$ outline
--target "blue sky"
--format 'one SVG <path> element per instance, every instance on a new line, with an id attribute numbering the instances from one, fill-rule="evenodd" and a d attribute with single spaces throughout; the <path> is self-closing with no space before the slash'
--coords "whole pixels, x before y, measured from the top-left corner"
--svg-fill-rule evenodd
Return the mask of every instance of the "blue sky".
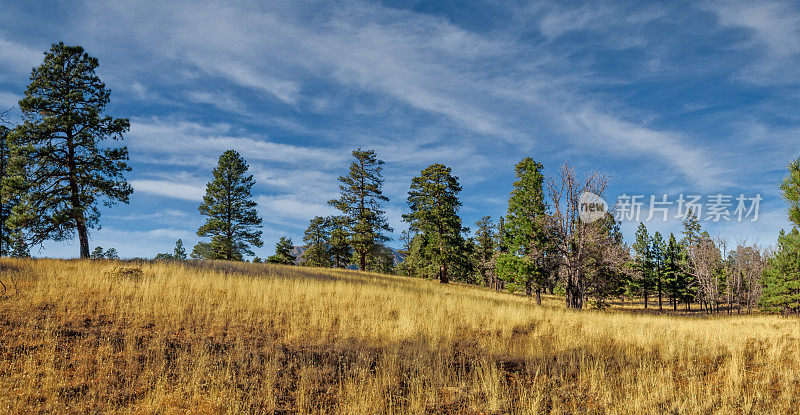
<path id="1" fill-rule="evenodd" d="M 135 190 L 131 203 L 103 210 L 102 229 L 92 231 L 92 246 L 115 247 L 125 258 L 169 251 L 179 237 L 191 248 L 202 219 L 196 210 L 217 157 L 226 149 L 236 149 L 247 159 L 257 182 L 255 193 L 264 222 L 264 247 L 255 251 L 261 258 L 271 253 L 278 236 L 290 235 L 298 244 L 309 217 L 335 213 L 325 202 L 337 195 L 336 177 L 346 170 L 353 147 L 373 148 L 384 161 L 390 225 L 400 231 L 410 179 L 429 163 L 440 162 L 451 167 L 462 183 L 463 219 L 469 227 L 482 215 L 503 215 L 516 161 L 528 155 L 543 163 L 548 173 L 567 160 L 580 171 L 600 169 L 614 176 L 606 198 L 612 202 L 619 194 L 704 194 L 762 194 L 758 222 L 703 222 L 711 233 L 731 240 L 773 244 L 780 229 L 789 226 L 777 186 L 789 161 L 800 154 L 800 6 L 797 2 L 570 2 L 565 6 L 548 2 L 451 1 L 221 2 L 188 1 L 84 2 L 0 2 L 0 107 L 11 107 L 22 96 L 31 70 L 54 41 L 81 45 L 100 60 L 99 74 L 113 92 L 109 113 L 132 120 L 127 138 L 133 170 L 128 177 Z M 78 252 L 77 241 L 33 249 L 36 256 L 75 257 Z M 649 222 L 648 228 L 669 232 L 681 229 L 677 220 Z M 625 237 L 631 238 L 635 223 L 624 223 Z"/>

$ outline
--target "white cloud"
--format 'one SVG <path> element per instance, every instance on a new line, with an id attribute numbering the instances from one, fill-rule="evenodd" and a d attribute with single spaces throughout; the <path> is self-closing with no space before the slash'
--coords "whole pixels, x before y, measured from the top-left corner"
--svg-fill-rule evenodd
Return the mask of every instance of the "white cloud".
<path id="1" fill-rule="evenodd" d="M 689 139 L 673 133 L 651 129 L 644 126 L 625 121 L 588 109 L 576 113 L 563 115 L 567 122 L 584 137 L 589 139 L 576 145 L 585 145 L 593 151 L 598 150 L 614 156 L 629 158 L 654 157 L 667 165 L 676 169 L 688 180 L 699 186 L 699 190 L 706 190 L 731 184 L 721 177 L 722 171 L 707 157 L 708 151 L 689 145 Z M 662 173 L 658 179 L 663 179 Z"/>
<path id="2" fill-rule="evenodd" d="M 42 50 L 38 50 L 25 45 L 10 41 L 0 38 L 0 66 L 8 68 L 18 74 L 23 73 L 29 73 L 33 68 L 41 63 L 43 59 Z"/>
<path id="3" fill-rule="evenodd" d="M 277 223 L 285 223 L 294 226 L 304 228 L 310 218 L 317 216 L 326 216 L 337 214 L 337 210 L 327 205 L 325 200 L 313 201 L 301 200 L 298 195 L 281 195 L 265 196 L 263 195 L 256 198 L 262 216 L 266 222 Z"/>
<path id="4" fill-rule="evenodd" d="M 705 5 L 719 16 L 720 24 L 748 29 L 752 37 L 749 46 L 756 48 L 762 56 L 753 62 L 742 74 L 743 79 L 759 84 L 795 82 L 799 79 L 797 67 L 800 54 L 800 14 L 796 8 L 797 4 L 793 2 L 771 1 L 711 1 Z"/>
<path id="5" fill-rule="evenodd" d="M 205 186 L 195 185 L 163 180 L 133 180 L 129 182 L 136 192 L 147 193 L 166 197 L 192 201 L 202 201 L 205 190 Z"/>
<path id="6" fill-rule="evenodd" d="M 9 109 L 17 107 L 18 103 L 22 96 L 9 92 L 4 91 L 0 91 L 0 113 L 1 113 Z"/>
<path id="7" fill-rule="evenodd" d="M 133 119 L 130 135 L 131 149 L 154 154 L 173 154 L 212 155 L 216 157 L 228 149 L 237 150 L 246 160 L 259 160 L 289 163 L 313 162 L 317 165 L 326 166 L 340 162 L 346 157 L 346 152 L 316 147 L 293 145 L 273 142 L 266 138 L 258 138 L 250 136 L 239 136 L 231 135 L 231 126 L 227 124 L 217 124 L 207 125 L 184 121 L 172 122 L 153 119 Z"/>

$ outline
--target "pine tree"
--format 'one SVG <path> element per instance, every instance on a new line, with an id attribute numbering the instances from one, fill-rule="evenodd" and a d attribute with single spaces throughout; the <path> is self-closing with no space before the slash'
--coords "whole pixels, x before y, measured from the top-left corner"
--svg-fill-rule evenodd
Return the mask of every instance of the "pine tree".
<path id="1" fill-rule="evenodd" d="M 199 211 L 207 217 L 206 222 L 197 231 L 198 236 L 205 237 L 211 236 L 211 258 L 239 261 L 243 260 L 244 255 L 254 255 L 249 246 L 262 247 L 260 226 L 262 222 L 255 208 L 257 204 L 252 199 L 253 175 L 247 175 L 248 165 L 235 150 L 228 150 L 220 156 L 218 165 L 212 172 L 213 180 L 208 183 L 203 202 L 199 207 Z"/>
<path id="2" fill-rule="evenodd" d="M 353 255 L 352 249 L 350 245 L 348 235 L 345 228 L 347 221 L 346 217 L 338 216 L 329 216 L 326 219 L 330 225 L 329 238 L 329 246 L 332 266 L 339 268 L 346 268 Z"/>
<path id="3" fill-rule="evenodd" d="M 100 259 L 104 259 L 104 252 L 102 247 L 101 246 L 97 246 L 94 250 L 91 251 L 90 258 L 94 260 Z"/>
<path id="4" fill-rule="evenodd" d="M 271 263 L 287 265 L 294 265 L 296 258 L 292 253 L 294 246 L 292 241 L 290 238 L 282 236 L 276 244 L 275 254 L 271 256 L 267 259 L 267 262 Z"/>
<path id="5" fill-rule="evenodd" d="M 199 242 L 194 246 L 189 258 L 197 260 L 201 260 L 212 259 L 213 252 L 212 245 L 206 242 Z M 168 255 L 166 254 L 158 254 L 161 255 Z"/>
<path id="6" fill-rule="evenodd" d="M 778 239 L 778 245 L 775 253 L 769 260 L 762 278 L 763 291 L 759 304 L 762 310 L 769 312 L 794 313 L 800 313 L 800 232 L 794 227 L 788 234 L 782 230 Z M 798 220 L 791 216 L 792 221 Z"/>
<path id="7" fill-rule="evenodd" d="M 458 194 L 461 190 L 457 177 L 452 176 L 450 168 L 440 164 L 433 164 L 422 170 L 420 176 L 413 177 L 407 201 L 411 212 L 403 216 L 413 229 L 420 232 L 424 240 L 421 253 L 425 261 L 425 267 L 438 277 L 441 283 L 449 283 L 458 262 L 462 260 L 466 252 L 465 242 L 463 234 L 467 230 L 461 227 L 461 220 L 458 214 L 461 203 L 458 198 Z"/>
<path id="8" fill-rule="evenodd" d="M 780 188 L 783 196 L 789 205 L 788 210 L 788 215 L 790 220 L 794 225 L 796 227 L 800 227 L 800 157 L 791 162 L 788 166 L 789 173 L 787 175 L 780 184 Z"/>
<path id="9" fill-rule="evenodd" d="M 12 237 L 12 230 L 7 226 L 6 219 L 11 215 L 12 199 L 8 193 L 4 191 L 2 185 L 3 180 L 6 175 L 7 162 L 9 155 L 7 137 L 10 131 L 6 126 L 0 124 L 0 257 L 9 255 L 13 244 Z"/>
<path id="10" fill-rule="evenodd" d="M 49 239 L 58 241 L 70 238 L 77 230 L 81 259 L 90 257 L 88 230 L 99 223 L 100 214 L 96 206 L 100 198 L 106 206 L 117 202 L 127 203 L 133 190 L 122 175 L 129 170 L 127 147 L 110 144 L 107 140 L 122 140 L 129 127 L 129 120 L 114 118 L 103 113 L 110 99 L 110 92 L 96 74 L 98 60 L 90 56 L 79 46 L 68 46 L 58 42 L 45 55 L 43 64 L 33 69 L 25 96 L 18 104 L 25 120 L 8 136 L 11 156 L 4 188 L 20 196 L 20 204 L 16 206 L 9 220 L 11 228 L 25 228 L 33 245 Z"/>
<path id="11" fill-rule="evenodd" d="M 795 159 L 788 167 L 789 172 L 780 185 L 783 196 L 789 204 L 788 211 L 789 219 L 794 227 L 788 234 L 782 230 L 779 236 L 777 249 L 768 262 L 762 278 L 763 293 L 759 303 L 762 309 L 772 312 L 793 313 L 800 313 L 800 233 L 798 229 L 800 225 L 800 159 Z"/>
<path id="12" fill-rule="evenodd" d="M 176 242 L 175 247 L 173 251 L 173 256 L 175 259 L 182 260 L 186 260 L 187 258 L 186 250 L 185 249 L 183 243 L 181 239 L 178 239 Z"/>
<path id="13" fill-rule="evenodd" d="M 327 218 L 316 216 L 310 220 L 309 225 L 304 234 L 303 241 L 305 244 L 305 250 L 302 256 L 302 264 L 306 266 L 317 267 L 331 267 L 330 234 L 330 224 Z"/>
<path id="14" fill-rule="evenodd" d="M 105 258 L 107 259 L 114 260 L 118 260 L 119 256 L 117 250 L 114 248 L 109 248 L 105 253 Z"/>
<path id="15" fill-rule="evenodd" d="M 665 243 L 659 231 L 656 231 L 651 240 L 650 252 L 652 260 L 652 267 L 654 284 L 657 290 L 659 311 L 663 311 L 662 299 L 663 295 L 664 269 L 664 255 L 666 248 Z"/>
<path id="16" fill-rule="evenodd" d="M 475 239 L 477 254 L 477 266 L 482 280 L 485 286 L 489 287 L 491 282 L 492 262 L 495 252 L 495 224 L 490 216 L 485 216 L 476 222 L 476 230 Z"/>
<path id="17" fill-rule="evenodd" d="M 665 290 L 669 298 L 673 305 L 673 310 L 677 310 L 677 304 L 684 299 L 687 282 L 685 277 L 685 273 L 682 268 L 680 263 L 681 257 L 681 245 L 679 245 L 673 233 L 670 234 L 663 256 L 664 260 L 663 267 L 664 284 Z"/>
<path id="18" fill-rule="evenodd" d="M 644 299 L 644 308 L 648 309 L 648 302 L 649 294 L 653 287 L 653 265 L 651 251 L 651 241 L 646 226 L 641 222 L 636 233 L 633 248 L 636 255 L 634 259 L 634 266 L 638 274 L 638 280 L 635 282 L 638 289 L 642 294 Z"/>
<path id="19" fill-rule="evenodd" d="M 530 296 L 535 285 L 537 297 L 537 303 L 541 305 L 541 294 L 549 275 L 548 259 L 554 254 L 548 246 L 547 232 L 545 224 L 546 212 L 543 184 L 542 165 L 527 156 L 515 166 L 516 178 L 508 203 L 508 213 L 505 220 L 506 241 L 509 252 L 499 257 L 497 264 L 497 273 L 505 280 L 525 288 L 526 295 Z"/>
<path id="20" fill-rule="evenodd" d="M 382 175 L 383 161 L 378 159 L 374 151 L 370 150 L 363 151 L 360 147 L 351 153 L 355 159 L 351 164 L 349 174 L 339 177 L 341 197 L 327 202 L 332 206 L 341 211 L 347 220 L 346 227 L 350 246 L 353 250 L 359 270 L 365 270 L 367 265 L 367 257 L 374 252 L 376 247 L 389 239 L 382 232 L 392 232 L 380 204 L 389 200 L 382 192 L 383 179 Z"/>

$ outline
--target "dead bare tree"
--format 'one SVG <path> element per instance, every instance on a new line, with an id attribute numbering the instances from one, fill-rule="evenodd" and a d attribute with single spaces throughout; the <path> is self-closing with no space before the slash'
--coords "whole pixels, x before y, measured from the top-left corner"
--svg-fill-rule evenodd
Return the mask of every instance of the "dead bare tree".
<path id="1" fill-rule="evenodd" d="M 609 177 L 606 173 L 591 171 L 582 177 L 577 176 L 573 167 L 565 162 L 557 172 L 549 177 L 546 185 L 550 202 L 551 212 L 548 216 L 549 226 L 549 232 L 561 260 L 562 274 L 565 280 L 566 304 L 568 308 L 582 309 L 586 291 L 584 280 L 587 264 L 590 259 L 589 251 L 593 238 L 597 238 L 597 227 L 581 222 L 579 215 L 579 197 L 584 192 L 590 192 L 602 197 L 608 185 Z"/>
<path id="2" fill-rule="evenodd" d="M 753 308 L 758 301 L 761 295 L 761 288 L 760 279 L 766 264 L 765 258 L 766 258 L 765 252 L 755 244 L 749 245 L 741 242 L 731 254 L 731 274 L 729 275 L 728 290 L 737 308 L 737 312 L 741 313 L 742 306 L 746 307 L 746 311 L 749 315 Z"/>
<path id="3" fill-rule="evenodd" d="M 719 308 L 719 274 L 722 270 L 722 259 L 720 251 L 717 244 L 709 235 L 705 234 L 699 237 L 695 244 L 689 246 L 689 253 L 690 259 L 689 263 L 690 273 L 694 276 L 697 283 L 698 290 L 697 294 L 701 302 L 701 307 L 705 306 L 706 310 L 710 312 L 716 312 Z"/>

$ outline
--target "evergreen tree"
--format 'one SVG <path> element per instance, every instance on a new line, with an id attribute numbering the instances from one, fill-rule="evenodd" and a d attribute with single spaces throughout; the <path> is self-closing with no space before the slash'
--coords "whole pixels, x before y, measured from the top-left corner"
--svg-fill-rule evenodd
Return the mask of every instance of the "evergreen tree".
<path id="1" fill-rule="evenodd" d="M 348 235 L 345 227 L 347 222 L 347 218 L 340 216 L 330 216 L 326 218 L 330 226 L 329 235 L 329 245 L 331 262 L 333 267 L 342 268 L 346 268 L 353 255 L 352 249 L 350 245 Z"/>
<path id="2" fill-rule="evenodd" d="M 303 241 L 305 244 L 305 250 L 302 256 L 302 264 L 306 266 L 319 267 L 327 267 L 331 266 L 330 233 L 330 224 L 327 218 L 316 216 L 310 220 L 309 225 L 304 234 Z"/>
<path id="3" fill-rule="evenodd" d="M 2 184 L 3 180 L 6 175 L 6 171 L 7 161 L 9 154 L 7 143 L 7 137 L 9 133 L 9 129 L 5 125 L 0 125 L 0 257 L 8 255 L 11 251 L 12 239 L 12 231 L 7 226 L 6 219 L 10 216 L 12 203 L 11 199 L 3 189 Z"/>
<path id="4" fill-rule="evenodd" d="M 688 282 L 685 271 L 681 265 L 682 247 L 677 241 L 674 234 L 671 232 L 663 256 L 664 260 L 663 267 L 664 284 L 665 290 L 673 305 L 673 310 L 677 310 L 677 303 L 684 300 L 688 289 Z"/>
<path id="5" fill-rule="evenodd" d="M 789 219 L 793 224 L 795 228 L 800 227 L 800 157 L 791 162 L 788 167 L 789 172 L 780 184 L 780 188 L 783 196 L 789 205 L 788 210 Z"/>
<path id="6" fill-rule="evenodd" d="M 525 288 L 526 295 L 531 295 L 533 286 L 536 285 L 537 303 L 541 305 L 541 294 L 549 274 L 549 268 L 546 264 L 554 253 L 548 246 L 546 223 L 546 211 L 543 184 L 542 165 L 527 156 L 515 166 L 516 177 L 508 204 L 508 213 L 505 220 L 506 238 L 508 253 L 500 256 L 497 263 L 497 272 L 504 280 Z"/>
<path id="7" fill-rule="evenodd" d="M 25 96 L 18 104 L 25 120 L 8 137 L 12 157 L 8 166 L 8 176 L 4 182 L 4 194 L 9 191 L 19 195 L 19 202 L 8 220 L 10 228 L 25 228 L 31 243 L 37 244 L 49 239 L 60 241 L 70 238 L 77 230 L 81 258 L 90 258 L 88 230 L 98 224 L 100 215 L 97 204 L 101 198 L 106 206 L 118 202 L 127 203 L 133 190 L 122 175 L 129 170 L 127 147 L 110 145 L 106 140 L 122 140 L 129 127 L 129 120 L 114 118 L 103 113 L 110 99 L 110 92 L 96 74 L 98 60 L 90 56 L 79 46 L 68 46 L 58 42 L 45 55 L 43 64 L 33 69 Z"/>
<path id="8" fill-rule="evenodd" d="M 476 222 L 476 230 L 475 239 L 477 254 L 477 267 L 483 282 L 486 287 L 490 286 L 493 266 L 492 262 L 495 252 L 495 224 L 490 216 L 485 216 Z"/>
<path id="9" fill-rule="evenodd" d="M 194 246 L 190 256 L 192 259 L 199 260 L 212 259 L 213 255 L 213 250 L 211 244 L 206 242 L 199 242 Z M 167 254 L 158 254 L 161 255 L 169 255 Z"/>
<path id="10" fill-rule="evenodd" d="M 396 270 L 399 275 L 414 276 L 416 273 L 411 260 L 412 250 L 412 246 L 415 234 L 409 229 L 404 229 L 401 233 L 399 240 L 402 244 L 402 247 L 397 251 L 403 258 L 402 262 L 396 266 Z"/>
<path id="11" fill-rule="evenodd" d="M 235 150 L 228 150 L 220 156 L 218 166 L 212 171 L 213 179 L 207 185 L 206 193 L 199 210 L 206 217 L 206 222 L 197 231 L 198 236 L 205 237 L 211 236 L 211 258 L 239 261 L 243 260 L 244 255 L 254 255 L 249 246 L 262 247 L 260 226 L 262 222 L 255 208 L 257 204 L 252 199 L 253 175 L 247 175 L 248 165 Z"/>
<path id="12" fill-rule="evenodd" d="M 609 298 L 622 296 L 630 283 L 627 269 L 630 265 L 629 248 L 624 245 L 619 223 L 611 213 L 606 212 L 605 216 L 593 222 L 584 224 L 587 228 L 586 230 L 597 234 L 596 238 L 591 238 L 591 243 L 586 250 L 587 259 L 586 274 L 584 279 L 586 296 L 591 297 L 596 308 L 607 308 Z"/>
<path id="13" fill-rule="evenodd" d="M 659 231 L 656 231 L 651 240 L 650 252 L 652 260 L 652 273 L 658 296 L 658 301 L 659 311 L 663 311 L 662 299 L 663 297 L 664 267 L 664 261 L 665 263 L 664 254 L 666 249 L 666 245 Z"/>
<path id="14" fill-rule="evenodd" d="M 276 244 L 275 254 L 271 256 L 267 259 L 267 262 L 271 263 L 289 265 L 294 265 L 296 258 L 292 253 L 294 246 L 292 240 L 289 238 L 282 236 Z"/>
<path id="15" fill-rule="evenodd" d="M 107 259 L 114 260 L 118 260 L 119 258 L 118 251 L 114 248 L 109 248 L 105 253 L 105 258 Z"/>
<path id="16" fill-rule="evenodd" d="M 182 260 L 186 260 L 187 258 L 186 250 L 185 249 L 183 243 L 181 239 L 178 239 L 176 242 L 175 247 L 173 251 L 173 255 L 175 259 Z"/>
<path id="17" fill-rule="evenodd" d="M 779 236 L 777 248 L 773 256 L 769 259 L 761 281 L 763 288 L 762 296 L 759 302 L 762 309 L 772 312 L 795 313 L 800 312 L 800 233 L 798 229 L 800 225 L 800 159 L 795 159 L 788 167 L 789 172 L 780 185 L 783 196 L 789 204 L 788 211 L 789 219 L 794 227 L 788 234 L 782 230 Z"/>
<path id="18" fill-rule="evenodd" d="M 762 278 L 763 291 L 759 304 L 762 310 L 769 312 L 794 313 L 800 313 L 800 232 L 794 227 L 788 234 L 782 230 L 779 236 L 777 249 L 773 256 L 769 259 Z M 793 222 L 797 218 L 791 218 Z"/>
<path id="19" fill-rule="evenodd" d="M 376 245 L 373 252 L 367 257 L 368 259 L 366 270 L 379 273 L 390 274 L 394 273 L 395 264 L 394 257 L 394 253 L 392 249 L 383 245 Z"/>
<path id="20" fill-rule="evenodd" d="M 376 246 L 390 239 L 382 233 L 391 231 L 380 204 L 389 200 L 382 192 L 383 179 L 382 175 L 383 161 L 378 159 L 374 151 L 370 150 L 363 151 L 359 148 L 351 153 L 355 159 L 351 164 L 349 174 L 339 177 L 341 197 L 327 202 L 332 206 L 341 211 L 347 220 L 345 225 L 348 234 L 349 244 L 355 255 L 359 270 L 365 270 L 367 266 L 367 257 L 376 251 Z"/>
<path id="21" fill-rule="evenodd" d="M 651 241 L 646 226 L 641 222 L 635 235 L 635 241 L 633 247 L 635 253 L 634 266 L 639 278 L 635 281 L 636 287 L 642 294 L 644 299 L 644 308 L 648 309 L 648 300 L 650 292 L 653 287 L 653 264 L 651 252 Z"/>
<path id="22" fill-rule="evenodd" d="M 104 259 L 105 257 L 103 249 L 101 246 L 97 246 L 92 252 L 91 250 L 90 258 L 94 260 L 100 259 Z"/>
<path id="23" fill-rule="evenodd" d="M 433 164 L 422 170 L 420 176 L 413 177 L 407 201 L 411 212 L 403 216 L 412 229 L 420 232 L 425 240 L 421 247 L 421 254 L 425 261 L 425 267 L 438 277 L 441 283 L 448 283 L 457 269 L 457 265 L 466 255 L 466 242 L 463 236 L 466 229 L 462 228 L 458 211 L 461 205 L 457 195 L 461 190 L 457 177 L 452 176 L 450 168 L 440 164 Z"/>

